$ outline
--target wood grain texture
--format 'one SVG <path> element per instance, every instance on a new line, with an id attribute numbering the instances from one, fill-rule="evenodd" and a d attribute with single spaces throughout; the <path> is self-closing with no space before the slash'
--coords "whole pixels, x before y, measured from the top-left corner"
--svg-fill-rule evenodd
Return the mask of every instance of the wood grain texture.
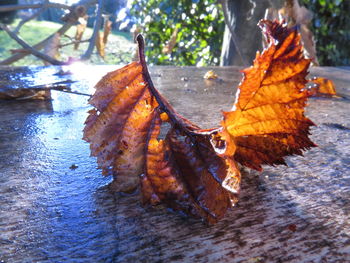
<path id="1" fill-rule="evenodd" d="M 265 168 L 262 173 L 246 170 L 242 171 L 242 188 L 239 201 L 217 225 L 209 226 L 193 219 L 189 219 L 160 207 L 142 207 L 139 193 L 128 195 L 115 194 L 110 185 L 110 179 L 102 176 L 93 158 L 89 157 L 89 146 L 81 140 L 83 124 L 89 108 L 86 97 L 52 91 L 53 102 L 0 102 L 1 121 L 0 128 L 0 262 L 231 262 L 346 262 L 350 257 L 350 84 L 350 71 L 342 68 L 311 68 L 311 74 L 331 78 L 335 83 L 338 92 L 346 98 L 334 99 L 326 98 L 310 99 L 306 114 L 318 125 L 312 129 L 312 139 L 319 147 L 306 152 L 304 157 L 292 157 L 287 159 L 288 167 L 282 166 Z M 241 75 L 235 67 L 212 68 L 219 76 L 219 80 L 206 80 L 202 78 L 209 68 L 192 68 L 156 67 L 150 69 L 155 86 L 164 94 L 181 114 L 204 127 L 217 126 L 221 114 L 217 107 L 228 111 L 233 102 L 233 96 Z M 93 66 L 90 70 L 93 74 L 87 74 L 88 68 L 75 71 L 68 78 L 80 81 L 71 88 L 83 92 L 92 92 L 91 88 L 101 76 L 115 68 Z M 57 75 L 53 75 L 59 68 L 53 67 L 43 72 L 35 70 L 22 78 L 36 84 L 50 80 L 57 80 Z"/>

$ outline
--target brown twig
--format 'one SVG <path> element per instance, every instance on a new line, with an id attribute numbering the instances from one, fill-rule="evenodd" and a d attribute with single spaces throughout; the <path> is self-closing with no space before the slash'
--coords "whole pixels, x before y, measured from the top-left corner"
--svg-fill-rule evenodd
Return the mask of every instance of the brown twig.
<path id="1" fill-rule="evenodd" d="M 95 47 L 95 45 L 96 39 L 99 33 L 100 28 L 102 23 L 102 12 L 103 8 L 104 0 L 98 0 L 98 4 L 96 18 L 94 26 L 93 33 L 90 40 L 88 48 L 84 54 L 81 57 L 82 60 L 87 60 L 90 58 Z"/>
<path id="2" fill-rule="evenodd" d="M 10 30 L 6 25 L 0 24 L 0 28 L 2 29 L 13 39 L 20 45 L 30 53 L 39 58 L 48 62 L 53 65 L 65 65 L 66 63 L 55 59 L 37 50 L 28 44 L 15 33 Z"/>
<path id="3" fill-rule="evenodd" d="M 54 90 L 63 92 L 72 94 L 85 96 L 92 97 L 92 95 L 90 94 L 83 93 L 69 90 L 65 89 L 55 88 L 51 88 L 51 90 Z"/>
<path id="4" fill-rule="evenodd" d="M 93 95 L 89 94 L 83 93 L 82 92 L 72 91 L 68 85 L 69 85 L 76 82 L 76 81 L 69 80 L 65 80 L 65 81 L 56 82 L 48 84 L 38 85 L 30 87 L 31 89 L 46 90 L 52 90 L 59 91 L 67 93 L 91 97 Z"/>

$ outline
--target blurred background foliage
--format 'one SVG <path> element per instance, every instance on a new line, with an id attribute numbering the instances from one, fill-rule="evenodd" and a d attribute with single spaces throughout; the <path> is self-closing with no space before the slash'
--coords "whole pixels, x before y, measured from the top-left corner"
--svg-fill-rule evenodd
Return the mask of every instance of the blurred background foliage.
<path id="1" fill-rule="evenodd" d="M 350 0 L 299 0 L 300 4 L 304 5 L 308 9 L 313 12 L 314 15 L 311 28 L 315 36 L 316 42 L 317 54 L 321 66 L 337 66 L 350 65 L 350 50 L 349 46 L 350 38 Z"/>
<path id="2" fill-rule="evenodd" d="M 193 1 L 189 0 L 170 0 L 166 1 L 154 0 L 143 0 L 139 1 L 134 1 L 131 13 L 136 18 L 142 32 L 145 36 L 147 45 L 146 54 L 150 64 L 175 65 L 195 65 L 199 66 L 219 64 L 222 43 L 224 28 L 224 22 L 223 15 L 217 4 L 216 0 Z M 173 51 L 168 55 L 169 48 Z M 174 49 L 170 46 L 175 43 Z"/>
<path id="3" fill-rule="evenodd" d="M 149 64 L 166 65 L 175 65 L 179 66 L 190 65 L 204 66 L 209 65 L 219 65 L 225 25 L 222 11 L 218 0 L 124 0 L 117 1 L 112 0 L 105 0 L 104 12 L 112 16 L 113 30 L 107 49 L 107 57 L 103 60 L 94 55 L 92 63 L 125 63 L 133 57 L 134 48 L 131 44 L 129 36 L 131 27 L 138 32 L 142 32 L 146 38 L 147 47 L 146 52 Z M 321 66 L 337 66 L 350 65 L 350 49 L 348 45 L 350 38 L 350 0 L 299 0 L 300 4 L 313 12 L 313 18 L 311 28 L 315 36 L 318 60 Z M 23 31 L 22 37 L 32 45 L 47 36 L 47 30 L 51 28 L 51 24 L 45 24 L 46 21 L 56 22 L 58 27 L 62 22 L 60 18 L 63 11 L 58 9 L 48 9 L 38 18 L 45 21 L 32 21 L 28 23 Z M 0 31 L 0 60 L 10 55 L 10 49 L 19 48 L 18 44 L 9 38 L 5 32 Z M 14 20 L 16 12 L 2 12 L 0 16 L 0 23 L 17 24 L 19 20 Z M 92 6 L 88 11 L 89 15 L 88 26 L 92 27 L 95 18 L 94 14 L 95 10 Z M 65 47 L 63 56 L 78 56 L 70 47 Z M 118 21 L 118 12 L 122 9 L 127 9 L 127 16 Z M 33 57 L 29 60 L 17 61 L 19 66 L 24 63 L 35 64 L 37 59 Z M 17 4 L 22 0 L 1 0 L 0 4 Z M 87 43 L 82 43 L 80 52 L 87 47 Z M 25 0 L 29 2 L 41 2 L 41 0 Z M 73 28 L 68 35 L 74 36 Z M 122 8 L 127 4 L 132 3 L 128 8 Z M 247 30 L 246 35 L 252 33 Z M 259 41 L 254 38 L 250 41 Z M 278 1 L 269 0 L 270 3 Z M 283 4 L 284 0 L 279 1 Z M 86 32 L 90 33 L 91 29 Z"/>
<path id="4" fill-rule="evenodd" d="M 142 0 L 133 2 L 132 15 L 137 19 L 137 23 L 142 27 L 141 31 L 145 34 L 148 47 L 146 53 L 150 63 L 155 64 L 170 65 L 218 65 L 221 51 L 224 28 L 224 22 L 223 15 L 216 0 L 195 1 L 183 0 L 178 1 L 174 0 L 163 1 L 161 0 Z M 335 66 L 350 65 L 350 49 L 348 45 L 350 38 L 350 0 L 299 0 L 300 4 L 305 6 L 314 14 L 311 27 L 316 40 L 318 58 L 321 66 Z M 165 54 L 163 49 L 170 40 L 173 33 L 177 27 L 178 32 L 176 38 L 176 42 L 171 54 Z"/>

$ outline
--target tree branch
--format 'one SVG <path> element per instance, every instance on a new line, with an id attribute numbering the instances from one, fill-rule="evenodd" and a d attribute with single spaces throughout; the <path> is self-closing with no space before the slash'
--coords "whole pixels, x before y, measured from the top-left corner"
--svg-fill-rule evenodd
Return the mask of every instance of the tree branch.
<path id="1" fill-rule="evenodd" d="M 0 24 L 0 28 L 2 29 L 13 39 L 20 45 L 29 52 L 35 56 L 39 58 L 48 62 L 53 65 L 64 65 L 67 64 L 63 62 L 55 59 L 39 51 L 32 47 L 23 40 L 16 34 L 9 29 L 6 25 Z"/>
<path id="2" fill-rule="evenodd" d="M 42 41 L 31 47 L 34 49 L 39 50 L 43 48 L 51 38 L 52 37 L 57 33 L 58 33 L 61 35 L 65 33 L 73 24 L 72 22 L 68 22 L 62 26 L 59 30 L 48 37 Z M 17 61 L 30 54 L 30 52 L 26 53 L 18 53 L 0 62 L 0 65 L 8 65 L 13 63 Z"/>
<path id="3" fill-rule="evenodd" d="M 72 8 L 71 6 L 63 4 L 58 3 L 54 3 L 48 2 L 49 3 L 37 4 L 32 4 L 14 5 L 4 5 L 0 7 L 0 12 L 4 12 L 17 10 L 26 9 L 37 9 L 45 7 L 45 6 L 54 8 L 65 9 L 71 10 Z"/>
<path id="4" fill-rule="evenodd" d="M 76 4 L 72 6 L 63 5 L 61 4 L 47 2 L 47 7 L 52 7 L 68 9 L 70 10 L 70 13 L 65 16 L 65 23 L 59 30 L 52 34 L 48 37 L 30 48 L 37 50 L 42 49 L 55 34 L 58 33 L 61 35 L 63 35 L 75 24 L 79 17 L 84 14 L 81 13 L 81 7 L 86 8 L 91 5 L 96 3 L 98 0 L 81 0 Z M 28 4 L 26 5 L 9 5 L 0 7 L 0 12 L 6 11 L 17 10 L 28 8 L 42 8 L 46 4 Z M 30 52 L 20 52 L 22 53 L 17 53 L 0 62 L 0 65 L 8 65 L 13 63 L 32 53 Z"/>
<path id="5" fill-rule="evenodd" d="M 45 11 L 48 7 L 49 1 L 47 0 L 45 0 L 44 4 L 43 2 L 43 7 L 38 10 L 35 12 L 30 16 L 26 18 L 23 18 L 16 27 L 15 30 L 12 31 L 17 34 L 20 30 L 23 25 L 27 22 L 35 18 Z"/>
<path id="6" fill-rule="evenodd" d="M 98 0 L 98 4 L 96 18 L 94 26 L 93 33 L 90 40 L 88 48 L 84 54 L 81 57 L 82 60 L 87 60 L 90 58 L 95 47 L 96 37 L 97 39 L 97 34 L 99 34 L 99 32 L 102 22 L 102 12 L 104 1 L 105 0 Z"/>

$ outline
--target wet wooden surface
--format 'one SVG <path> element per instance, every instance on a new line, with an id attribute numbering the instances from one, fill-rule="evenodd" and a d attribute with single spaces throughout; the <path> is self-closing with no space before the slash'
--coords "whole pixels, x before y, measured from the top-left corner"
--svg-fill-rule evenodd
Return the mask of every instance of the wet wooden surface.
<path id="1" fill-rule="evenodd" d="M 349 262 L 350 258 L 350 70 L 338 68 L 313 68 L 310 73 L 334 80 L 338 91 L 344 98 L 310 99 L 307 114 L 318 126 L 312 129 L 312 139 L 319 147 L 306 152 L 304 157 L 288 157 L 288 167 L 266 167 L 262 173 L 244 169 L 242 189 L 238 205 L 228 212 L 225 218 L 214 226 L 208 226 L 199 221 L 183 217 L 162 207 L 145 208 L 140 205 L 139 193 L 128 195 L 113 193 L 108 186 L 111 178 L 104 178 L 96 167 L 95 159 L 89 156 L 89 145 L 81 140 L 83 125 L 88 110 L 87 97 L 52 91 L 52 101 L 0 101 L 0 262 L 242 262 Z M 229 110 L 234 100 L 235 88 L 240 80 L 240 73 L 236 67 L 214 68 L 221 79 L 211 81 L 202 79 L 208 68 L 193 68 L 155 67 L 150 69 L 155 86 L 168 97 L 178 111 L 204 128 L 217 125 L 220 119 L 220 110 Z M 30 87 L 69 79 L 77 82 L 72 85 L 73 90 L 91 94 L 93 85 L 103 75 L 116 67 L 75 65 L 63 68 L 56 67 L 42 68 L 0 68 L 1 79 L 16 80 Z M 56 74 L 68 71 L 73 74 L 68 75 Z"/>

